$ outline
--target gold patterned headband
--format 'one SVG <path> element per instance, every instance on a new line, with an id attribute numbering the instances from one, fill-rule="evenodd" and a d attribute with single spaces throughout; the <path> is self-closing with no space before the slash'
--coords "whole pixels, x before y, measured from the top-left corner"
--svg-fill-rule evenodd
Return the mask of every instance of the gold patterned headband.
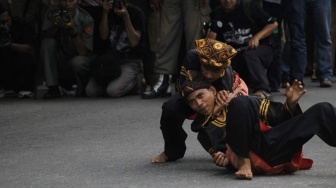
<path id="1" fill-rule="evenodd" d="M 201 62 L 203 65 L 217 68 L 226 68 L 230 66 L 231 62 L 231 58 L 233 58 L 237 53 L 237 51 L 231 46 L 225 43 L 215 40 L 207 38 L 205 39 L 196 40 L 196 50 L 199 52 L 200 56 Z"/>

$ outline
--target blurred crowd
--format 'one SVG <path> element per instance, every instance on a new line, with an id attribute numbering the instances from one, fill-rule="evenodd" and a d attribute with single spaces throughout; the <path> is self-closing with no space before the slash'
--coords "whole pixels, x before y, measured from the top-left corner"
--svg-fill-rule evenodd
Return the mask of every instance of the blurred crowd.
<path id="1" fill-rule="evenodd" d="M 332 87 L 332 78 L 336 71 L 335 61 L 336 25 L 336 0 L 321 0 L 317 1 L 305 0 L 296 1 L 288 0 L 19 0 L 0 0 L 0 98 L 12 97 L 27 98 L 36 97 L 39 86 L 44 85 L 47 89 L 43 96 L 44 99 L 54 99 L 69 95 L 77 97 L 121 97 L 127 95 L 139 95 L 143 99 L 151 99 L 168 96 L 175 92 L 175 84 L 187 52 L 195 48 L 195 39 L 210 38 L 229 44 L 237 50 L 237 55 L 232 59 L 231 66 L 247 84 L 250 94 L 270 99 L 273 92 L 277 92 L 288 83 L 292 84 L 296 79 L 302 82 L 305 76 L 309 76 L 313 82 L 319 82 L 321 88 Z"/>

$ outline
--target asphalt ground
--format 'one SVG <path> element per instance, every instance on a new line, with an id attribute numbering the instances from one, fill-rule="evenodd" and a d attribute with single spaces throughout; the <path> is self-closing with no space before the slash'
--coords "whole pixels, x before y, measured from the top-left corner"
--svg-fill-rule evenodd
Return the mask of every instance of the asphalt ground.
<path id="1" fill-rule="evenodd" d="M 317 188 L 336 187 L 336 149 L 327 145 L 316 136 L 304 146 L 304 156 L 314 160 L 313 169 L 300 171 L 293 174 L 270 176 L 256 176 L 251 181 L 235 179 L 233 172 L 220 168 L 213 164 L 210 157 L 203 149 L 197 141 L 196 134 L 190 131 L 190 121 L 185 121 L 184 128 L 188 134 L 186 154 L 184 158 L 175 162 L 160 164 L 152 164 L 149 160 L 163 151 L 163 140 L 159 125 L 162 103 L 169 98 L 142 100 L 138 94 L 115 99 L 105 98 L 77 98 L 68 96 L 55 100 L 44 100 L 40 98 L 43 93 L 39 93 L 39 99 L 26 99 L 8 98 L 0 99 L 0 188 L 23 188 L 27 187 L 38 188 L 50 187 L 71 188 L 97 188 L 111 187 L 116 188 L 140 188 L 221 187 L 270 187 Z M 300 101 L 300 105 L 304 110 L 318 102 L 329 102 L 336 106 L 336 78 L 333 78 L 334 87 L 328 88 L 320 88 L 318 82 L 311 82 L 309 78 L 305 78 L 307 93 Z M 273 93 L 273 101 L 285 101 L 284 89 L 277 93 Z"/>

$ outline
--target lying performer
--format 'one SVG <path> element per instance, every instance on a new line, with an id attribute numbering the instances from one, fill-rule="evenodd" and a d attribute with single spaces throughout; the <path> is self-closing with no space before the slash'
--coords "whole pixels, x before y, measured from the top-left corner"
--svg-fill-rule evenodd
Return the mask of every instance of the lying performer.
<path id="1" fill-rule="evenodd" d="M 216 95 L 218 96 L 214 87 L 209 84 L 199 73 L 190 71 L 188 72 L 189 77 L 182 85 L 180 92 L 192 109 L 200 114 L 192 124 L 192 131 L 199 132 L 198 138 L 202 145 L 213 157 L 215 163 L 219 166 L 233 166 L 236 170 L 236 178 L 249 179 L 253 179 L 253 173 L 262 174 L 278 174 L 286 172 L 291 173 L 301 169 L 308 169 L 312 166 L 313 160 L 302 158 L 302 146 L 307 142 L 315 135 L 319 136 L 324 142 L 331 146 L 336 147 L 336 108 L 329 103 L 323 102 L 314 105 L 303 113 L 297 101 L 307 92 L 303 88 L 301 82 L 295 80 L 291 87 L 288 83 L 286 89 L 286 101 L 284 104 L 263 99 L 251 96 L 242 96 L 234 97 L 236 91 L 230 94 L 231 100 L 228 105 L 223 105 L 221 111 L 216 114 L 212 113 L 215 106 Z"/>

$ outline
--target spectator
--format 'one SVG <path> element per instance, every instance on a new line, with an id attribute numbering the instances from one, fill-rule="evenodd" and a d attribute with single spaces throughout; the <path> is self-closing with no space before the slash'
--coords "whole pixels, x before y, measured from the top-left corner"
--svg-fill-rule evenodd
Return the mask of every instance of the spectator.
<path id="1" fill-rule="evenodd" d="M 202 38 L 202 32 L 203 22 L 210 20 L 210 14 L 211 10 L 209 6 L 208 1 L 204 0 L 152 0 L 152 7 L 157 10 L 161 7 L 161 20 L 158 50 L 156 54 L 156 59 L 154 71 L 158 75 L 158 79 L 150 91 L 142 93 L 142 98 L 149 99 L 160 97 L 165 95 L 169 86 L 169 75 L 177 75 L 180 69 L 179 60 L 179 52 L 182 40 L 183 34 L 185 38 L 185 44 L 181 45 L 186 47 L 183 50 L 183 57 L 186 52 L 194 47 L 194 40 Z"/>
<path id="2" fill-rule="evenodd" d="M 284 49 L 283 47 L 282 61 L 283 59 L 281 66 L 281 86 L 282 88 L 286 88 L 286 85 L 288 81 L 289 83 L 290 73 L 290 64 L 291 59 L 290 57 L 291 53 L 290 46 L 290 37 L 288 29 L 288 26 L 286 22 L 284 21 L 283 27 L 284 25 L 283 31 L 285 40 Z"/>
<path id="3" fill-rule="evenodd" d="M 8 0 L 9 3 L 10 1 L 10 8 L 12 17 L 18 17 L 23 18 L 27 21 L 29 22 L 33 22 L 37 21 L 39 12 L 42 11 L 39 6 L 41 5 L 42 1 L 40 0 L 24 0 L 18 1 Z"/>
<path id="4" fill-rule="evenodd" d="M 215 9 L 212 15 L 212 20 L 220 21 L 221 25 L 219 25 L 217 29 L 213 28 L 217 34 L 216 39 L 227 43 L 233 46 L 238 52 L 237 56 L 233 60 L 232 65 L 233 69 L 239 73 L 243 80 L 246 80 L 252 94 L 264 98 L 271 98 L 269 83 L 266 70 L 272 66 L 273 58 L 273 49 L 268 37 L 278 25 L 276 21 L 266 12 L 261 8 L 252 2 L 246 11 L 246 6 L 244 5 L 244 1 L 233 0 L 229 1 L 225 0 L 221 0 L 221 5 Z M 250 15 L 246 13 L 250 11 Z"/>
<path id="5" fill-rule="evenodd" d="M 95 68 L 93 70 L 93 76 L 90 80 L 86 88 L 87 96 L 94 97 L 103 96 L 106 94 L 110 97 L 119 97 L 125 95 L 133 90 L 137 91 L 139 88 L 138 75 L 142 65 L 142 56 L 144 48 L 144 39 L 145 29 L 144 14 L 139 8 L 120 0 L 116 0 L 112 1 L 104 0 L 101 21 L 99 27 L 100 37 L 104 40 L 109 40 L 110 44 L 110 49 L 104 54 L 93 61 L 93 64 L 100 64 L 107 67 L 102 69 L 105 71 L 110 70 L 110 73 L 106 72 L 108 76 L 104 78 L 101 77 L 102 73 L 97 74 Z M 115 4 L 119 2 L 122 6 Z"/>
<path id="6" fill-rule="evenodd" d="M 99 25 L 101 17 L 102 11 L 102 0 L 81 0 L 79 4 L 81 8 L 82 8 L 86 11 L 91 15 L 93 19 L 95 24 L 94 24 L 93 43 L 93 50 L 96 55 L 100 55 L 104 53 L 106 48 L 108 47 L 107 43 L 100 38 L 99 33 Z"/>
<path id="7" fill-rule="evenodd" d="M 270 67 L 267 70 L 267 74 L 269 82 L 269 84 L 271 92 L 279 92 L 279 90 L 281 83 L 281 78 L 283 59 L 283 47 L 281 39 L 282 39 L 283 35 L 282 31 L 283 31 L 282 27 L 283 17 L 283 9 L 281 5 L 281 0 L 263 0 L 263 9 L 270 15 L 275 18 L 278 24 L 277 28 L 273 30 L 272 37 L 272 42 L 275 44 L 273 45 L 274 51 L 274 57 Z"/>
<path id="8" fill-rule="evenodd" d="M 52 5 L 50 10 L 45 17 L 42 30 L 44 38 L 41 45 L 41 60 L 44 65 L 44 69 L 46 85 L 49 89 L 47 93 L 44 96 L 45 99 L 61 98 L 61 92 L 59 86 L 59 71 L 63 76 L 66 72 L 69 74 L 75 75 L 77 84 L 76 96 L 85 96 L 85 87 L 89 78 L 89 63 L 93 57 L 93 36 L 94 22 L 91 16 L 84 10 L 78 6 L 79 0 L 60 0 L 59 6 Z"/>
<path id="9" fill-rule="evenodd" d="M 0 98 L 5 96 L 6 91 L 13 90 L 15 95 L 18 94 L 20 98 L 25 96 L 30 97 L 34 96 L 35 88 L 35 67 L 36 63 L 35 54 L 36 45 L 35 43 L 37 38 L 36 33 L 32 24 L 25 20 L 21 18 L 15 17 L 11 17 L 10 12 L 6 3 L 1 1 L 0 2 L 0 33 L 1 37 L 0 46 Z"/>
<path id="10" fill-rule="evenodd" d="M 154 85 L 157 79 L 154 73 L 154 68 L 158 43 L 160 28 L 161 5 L 158 4 L 159 7 L 155 7 L 154 4 L 156 4 L 157 0 L 128 0 L 128 2 L 140 8 L 144 11 L 146 19 L 146 34 L 145 38 L 146 48 L 143 59 L 143 77 L 141 74 L 140 78 L 142 85 L 142 93 L 147 90 L 147 86 Z"/>
<path id="11" fill-rule="evenodd" d="M 320 87 L 331 87 L 332 85 L 331 79 L 332 73 L 332 45 L 330 32 L 331 18 L 331 1 L 329 0 L 310 1 L 306 0 L 298 1 L 288 0 L 284 1 L 285 19 L 289 27 L 291 51 L 290 82 L 293 82 L 294 78 L 302 82 L 305 72 L 307 64 L 307 50 L 305 25 L 308 12 L 314 17 L 310 20 L 314 26 L 315 31 L 314 32 L 314 39 L 316 44 L 317 62 L 317 66 L 316 75 L 320 82 Z"/>

